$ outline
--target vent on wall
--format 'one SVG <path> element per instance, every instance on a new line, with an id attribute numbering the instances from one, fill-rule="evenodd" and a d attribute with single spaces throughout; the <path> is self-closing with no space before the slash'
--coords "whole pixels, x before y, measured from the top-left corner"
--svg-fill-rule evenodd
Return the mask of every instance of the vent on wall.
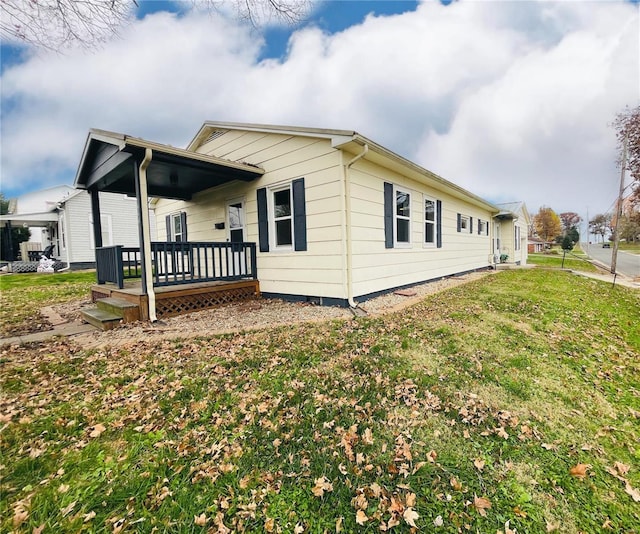
<path id="1" fill-rule="evenodd" d="M 213 130 L 209 136 L 204 140 L 203 144 L 205 144 L 216 139 L 221 136 L 228 132 L 225 130 L 217 129 L 219 130 Z"/>

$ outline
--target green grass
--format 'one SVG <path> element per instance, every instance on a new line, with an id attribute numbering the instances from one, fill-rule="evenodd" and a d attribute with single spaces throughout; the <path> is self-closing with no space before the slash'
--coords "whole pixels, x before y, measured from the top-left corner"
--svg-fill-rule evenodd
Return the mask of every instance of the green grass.
<path id="1" fill-rule="evenodd" d="M 163 341 L 89 352 L 66 340 L 5 352 L 0 374 L 2 426 L 2 485 L 0 531 L 30 532 L 43 524 L 48 532 L 155 532 L 227 532 L 220 526 L 239 532 L 337 532 L 378 532 L 382 522 L 394 532 L 410 532 L 412 517 L 421 532 L 505 532 L 505 522 L 519 533 L 638 532 L 640 507 L 631 496 L 640 486 L 640 293 L 550 269 L 504 271 L 433 296 L 410 309 L 383 317 L 296 326 L 192 340 Z M 589 465 L 582 479 L 569 471 L 579 464 Z"/>
<path id="2" fill-rule="evenodd" d="M 38 323 L 42 321 L 39 311 L 43 306 L 51 305 L 74 299 L 88 298 L 91 285 L 95 283 L 96 277 L 94 270 L 93 271 L 67 272 L 51 274 L 39 273 L 7 274 L 0 276 L 0 304 L 2 311 L 0 315 L 0 335 L 7 336 L 25 333 L 38 329 Z"/>
<path id="3" fill-rule="evenodd" d="M 564 268 L 567 269 L 588 272 L 598 272 L 597 268 L 587 260 L 587 256 L 579 250 L 568 253 L 564 256 L 562 251 L 555 250 L 550 253 L 538 253 L 528 254 L 527 263 L 547 268 L 561 268 L 563 265 L 563 255 L 564 257 Z"/>

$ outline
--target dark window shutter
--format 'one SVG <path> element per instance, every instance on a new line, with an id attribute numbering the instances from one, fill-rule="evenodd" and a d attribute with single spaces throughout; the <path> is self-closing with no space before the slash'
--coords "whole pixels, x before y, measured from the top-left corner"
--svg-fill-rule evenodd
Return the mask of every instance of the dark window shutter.
<path id="1" fill-rule="evenodd" d="M 258 225 L 259 241 L 259 248 L 260 252 L 269 252 L 268 220 L 267 199 L 267 192 L 266 188 L 261 188 L 257 190 Z"/>
<path id="2" fill-rule="evenodd" d="M 473 217 L 469 217 L 469 233 L 473 233 Z"/>
<path id="3" fill-rule="evenodd" d="M 393 197 L 393 184 L 385 182 L 384 185 L 384 221 L 385 243 L 385 248 L 393 248 L 393 210 L 394 206 Z"/>
<path id="4" fill-rule="evenodd" d="M 171 227 L 171 217 L 172 216 L 168 215 L 165 218 L 167 235 L 166 236 L 166 241 L 169 242 L 171 241 L 171 234 L 172 236 Z"/>
<path id="5" fill-rule="evenodd" d="M 461 218 L 462 218 L 460 213 L 458 213 L 457 216 L 457 231 L 460 232 L 461 232 Z"/>
<path id="6" fill-rule="evenodd" d="M 486 230 L 486 234 L 488 237 L 489 233 L 489 226 L 490 222 L 488 221 L 487 220 Z"/>
<path id="7" fill-rule="evenodd" d="M 437 243 L 437 248 L 442 248 L 442 216 L 441 212 L 442 208 L 442 203 L 439 199 L 436 202 L 436 221 Z"/>
<path id="8" fill-rule="evenodd" d="M 181 223 L 182 235 L 182 239 L 183 243 L 188 241 L 187 234 L 187 215 L 184 211 L 180 213 Z"/>
<path id="9" fill-rule="evenodd" d="M 482 227 L 481 223 L 481 219 L 478 219 L 478 232 L 477 230 L 478 235 L 481 235 L 482 231 L 481 233 L 481 227 Z"/>
<path id="10" fill-rule="evenodd" d="M 307 246 L 306 210 L 305 193 L 305 187 L 304 178 L 300 178 L 292 181 L 293 205 L 294 231 L 294 250 L 299 251 L 307 251 Z"/>

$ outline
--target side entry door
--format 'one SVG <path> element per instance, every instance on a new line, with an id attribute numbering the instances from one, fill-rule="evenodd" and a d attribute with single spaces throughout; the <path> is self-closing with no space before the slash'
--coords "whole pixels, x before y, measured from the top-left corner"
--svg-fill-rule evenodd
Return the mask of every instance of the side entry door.
<path id="1" fill-rule="evenodd" d="M 228 241 L 232 243 L 241 243 L 245 242 L 245 217 L 244 202 L 241 198 L 228 202 L 227 207 L 228 229 L 229 227 Z M 243 247 L 232 245 L 228 259 L 228 276 L 233 276 L 246 275 L 247 271 L 247 265 L 245 259 L 246 256 Z"/>

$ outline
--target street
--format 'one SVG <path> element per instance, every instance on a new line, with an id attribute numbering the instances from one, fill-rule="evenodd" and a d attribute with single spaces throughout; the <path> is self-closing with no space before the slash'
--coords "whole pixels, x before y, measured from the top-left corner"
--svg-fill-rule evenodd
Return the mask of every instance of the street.
<path id="1" fill-rule="evenodd" d="M 618 251 L 617 262 L 617 272 L 631 278 L 640 277 L 640 255 L 633 254 L 622 251 Z M 593 244 L 581 243 L 582 249 L 588 256 L 597 261 L 610 267 L 612 259 L 613 248 L 603 248 L 601 243 Z"/>

